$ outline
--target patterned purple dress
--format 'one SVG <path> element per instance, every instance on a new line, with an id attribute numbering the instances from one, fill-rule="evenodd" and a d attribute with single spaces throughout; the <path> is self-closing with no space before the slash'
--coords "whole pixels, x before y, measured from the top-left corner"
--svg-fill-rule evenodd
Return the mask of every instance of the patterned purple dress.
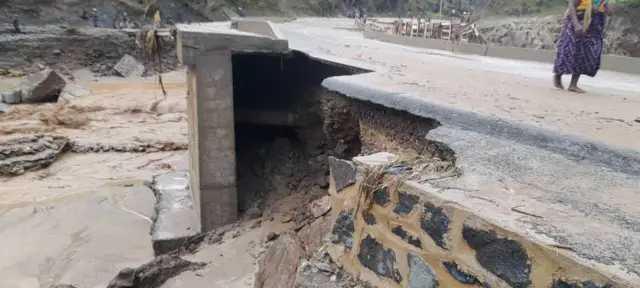
<path id="1" fill-rule="evenodd" d="M 593 77 L 595 76 L 600 67 L 603 42 L 603 34 L 605 22 L 605 17 L 604 13 L 593 13 L 591 23 L 583 37 L 579 37 L 575 35 L 574 26 L 568 13 L 565 18 L 561 36 L 557 44 L 557 52 L 553 72 L 560 75 L 571 74 L 576 74 L 587 75 Z M 583 23 L 583 15 L 579 15 L 578 19 L 581 24 Z"/>

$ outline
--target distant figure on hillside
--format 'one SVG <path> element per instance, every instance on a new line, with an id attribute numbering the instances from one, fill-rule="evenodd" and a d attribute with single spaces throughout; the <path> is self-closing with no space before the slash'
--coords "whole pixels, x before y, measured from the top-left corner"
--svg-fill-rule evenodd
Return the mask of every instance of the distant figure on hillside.
<path id="1" fill-rule="evenodd" d="M 154 25 L 156 28 L 160 28 L 161 23 L 160 10 L 156 10 L 155 14 L 154 15 Z"/>
<path id="2" fill-rule="evenodd" d="M 553 71 L 554 75 L 553 82 L 555 87 L 559 89 L 564 89 L 561 79 L 562 75 L 568 74 L 572 75 L 568 91 L 579 93 L 585 93 L 583 89 L 578 88 L 577 84 L 581 75 L 586 75 L 594 78 L 600 67 L 603 44 L 604 28 L 606 22 L 605 15 L 608 11 L 608 0 L 569 0 L 569 7 L 565 15 L 564 23 L 560 38 L 557 44 L 557 51 Z"/>
<path id="3" fill-rule="evenodd" d="M 245 17 L 245 13 L 243 11 L 241 7 L 237 7 L 237 14 L 241 17 Z"/>
<path id="4" fill-rule="evenodd" d="M 19 34 L 21 33 L 21 30 L 19 24 L 18 16 L 14 14 L 12 24 L 14 31 L 14 33 Z"/>
<path id="5" fill-rule="evenodd" d="M 93 27 L 97 28 L 98 26 L 98 19 L 99 21 L 98 10 L 95 8 L 93 8 L 92 15 Z"/>

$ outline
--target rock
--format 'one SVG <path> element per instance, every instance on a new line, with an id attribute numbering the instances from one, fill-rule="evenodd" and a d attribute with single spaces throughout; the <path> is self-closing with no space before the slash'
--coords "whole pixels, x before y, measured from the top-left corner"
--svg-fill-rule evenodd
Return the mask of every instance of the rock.
<path id="1" fill-rule="evenodd" d="M 134 76 L 134 77 L 138 77 L 142 76 L 145 70 L 144 65 L 142 64 L 129 54 L 127 54 L 121 58 L 114 68 L 114 70 L 122 76 L 126 78 Z"/>
<path id="2" fill-rule="evenodd" d="M 85 87 L 75 84 L 70 84 L 65 86 L 62 90 L 59 95 L 58 102 L 68 102 L 76 98 L 86 96 L 91 94 L 91 90 Z"/>
<path id="3" fill-rule="evenodd" d="M 252 207 L 250 208 L 244 212 L 243 219 L 246 220 L 250 220 L 258 218 L 262 216 L 262 211 L 260 208 L 256 207 Z"/>
<path id="4" fill-rule="evenodd" d="M 355 183 L 356 179 L 357 170 L 353 163 L 333 157 L 329 157 L 329 163 L 331 174 L 332 179 L 334 184 L 335 192 L 339 192 L 343 189 Z"/>
<path id="5" fill-rule="evenodd" d="M 3 103 L 0 102 L 0 112 L 4 113 L 5 112 L 9 111 L 10 109 L 10 105 Z"/>
<path id="6" fill-rule="evenodd" d="M 312 216 L 316 218 L 320 217 L 324 215 L 331 210 L 331 200 L 329 196 L 325 196 L 312 202 L 308 205 L 308 209 L 312 215 Z"/>
<path id="7" fill-rule="evenodd" d="M 49 288 L 77 288 L 76 286 L 67 284 L 56 284 L 58 285 L 54 285 Z"/>
<path id="8" fill-rule="evenodd" d="M 45 69 L 26 78 L 18 87 L 21 92 L 21 98 L 23 103 L 56 102 L 61 91 L 66 85 L 66 81 L 56 72 L 50 69 Z"/>
<path id="9" fill-rule="evenodd" d="M 328 183 L 325 175 L 320 175 L 316 178 L 315 183 L 318 187 L 323 188 L 323 189 L 328 187 L 329 185 L 329 183 Z"/>
<path id="10" fill-rule="evenodd" d="M 267 242 L 273 241 L 277 239 L 279 235 L 277 233 L 273 232 L 270 232 L 268 233 L 266 238 Z"/>
<path id="11" fill-rule="evenodd" d="M 435 274 L 429 265 L 419 256 L 410 252 L 407 256 L 407 259 L 410 270 L 408 282 L 408 288 L 434 288 L 438 287 L 438 281 Z"/>
<path id="12" fill-rule="evenodd" d="M 22 72 L 18 71 L 14 71 L 16 70 L 10 72 L 10 74 L 11 77 L 21 77 L 23 76 Z"/>
<path id="13" fill-rule="evenodd" d="M 326 216 L 317 219 L 309 225 L 305 226 L 298 234 L 298 238 L 301 242 L 304 249 L 308 256 L 312 255 L 326 243 L 325 239 L 329 236 L 331 232 L 332 222 L 328 216 Z"/>
<path id="14" fill-rule="evenodd" d="M 7 75 L 9 74 L 9 70 L 2 68 L 0 68 L 0 75 L 2 76 Z"/>
<path id="15" fill-rule="evenodd" d="M 296 280 L 296 288 L 332 288 L 357 287 L 355 281 L 353 281 L 331 261 L 330 257 L 326 251 L 319 251 L 318 253 L 314 254 L 308 262 L 304 261 L 300 266 L 298 270 L 298 276 Z"/>
<path id="16" fill-rule="evenodd" d="M 106 288 L 149 288 L 160 287 L 169 279 L 180 274 L 184 271 L 193 271 L 201 269 L 205 267 L 207 263 L 194 262 L 188 261 L 174 255 L 164 255 L 155 258 L 139 267 L 134 269 L 130 268 L 125 268 L 120 271 L 115 278 L 110 281 Z"/>
<path id="17" fill-rule="evenodd" d="M 304 254 L 302 248 L 298 242 L 289 235 L 283 235 L 271 245 L 262 256 L 258 262 L 259 268 L 255 278 L 255 288 L 293 288 L 296 281 L 296 274 L 302 258 Z"/>
<path id="18" fill-rule="evenodd" d="M 62 51 L 58 49 L 54 49 L 56 50 L 53 50 L 52 54 L 53 52 L 53 55 L 59 56 L 58 55 L 62 54 Z"/>
<path id="19" fill-rule="evenodd" d="M 42 64 L 37 64 L 37 66 L 38 70 L 42 70 L 46 69 L 46 66 Z"/>

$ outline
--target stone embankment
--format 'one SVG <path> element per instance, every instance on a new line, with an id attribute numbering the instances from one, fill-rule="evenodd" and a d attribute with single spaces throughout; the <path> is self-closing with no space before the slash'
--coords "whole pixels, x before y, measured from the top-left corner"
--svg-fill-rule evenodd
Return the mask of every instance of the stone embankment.
<path id="1" fill-rule="evenodd" d="M 390 167 L 393 162 L 370 161 L 372 156 L 354 158 L 354 162 L 330 158 L 331 171 L 330 192 L 334 220 L 328 249 L 332 259 L 351 274 L 378 287 L 556 287 L 631 287 L 602 271 L 598 271 L 585 262 L 579 261 L 566 255 L 564 249 L 569 247 L 554 247 L 534 241 L 525 235 L 508 230 L 471 212 L 463 206 L 442 199 L 438 192 L 426 190 L 414 181 L 404 180 L 406 175 L 392 175 Z"/>

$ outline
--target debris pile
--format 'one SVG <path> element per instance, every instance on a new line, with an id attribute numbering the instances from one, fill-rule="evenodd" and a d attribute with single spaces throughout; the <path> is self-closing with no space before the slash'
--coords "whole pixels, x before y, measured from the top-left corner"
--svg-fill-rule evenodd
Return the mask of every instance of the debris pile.
<path id="1" fill-rule="evenodd" d="M 121 270 L 117 275 L 107 286 L 107 288 L 153 288 L 160 287 L 169 279 L 185 271 L 195 271 L 201 269 L 206 266 L 206 263 L 192 262 L 181 258 L 175 255 L 162 255 L 136 268 L 126 268 Z"/>
<path id="2" fill-rule="evenodd" d="M 26 103 L 51 102 L 56 102 L 61 91 L 66 85 L 66 81 L 56 72 L 50 69 L 45 69 L 26 78 L 11 92 L 2 94 L 2 101 L 9 104 Z"/>
<path id="3" fill-rule="evenodd" d="M 39 170 L 48 166 L 56 160 L 58 156 L 68 148 L 68 139 L 64 137 L 39 135 L 32 135 L 24 137 L 10 140 L 0 144 L 0 175 L 5 176 L 12 176 L 24 174 L 27 171 Z"/>

